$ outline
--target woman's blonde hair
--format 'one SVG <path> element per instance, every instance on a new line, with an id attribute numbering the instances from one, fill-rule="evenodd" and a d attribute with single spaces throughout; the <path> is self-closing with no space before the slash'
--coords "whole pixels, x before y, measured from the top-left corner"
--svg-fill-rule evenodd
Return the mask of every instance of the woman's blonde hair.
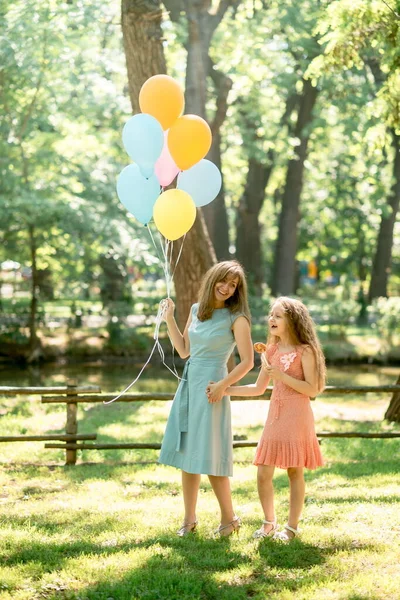
<path id="1" fill-rule="evenodd" d="M 320 392 L 324 389 L 325 385 L 326 375 L 325 358 L 319 341 L 317 335 L 314 322 L 307 308 L 301 301 L 286 297 L 279 297 L 274 302 L 271 309 L 278 304 L 282 307 L 287 322 L 290 335 L 296 344 L 302 344 L 310 346 L 314 354 L 316 363 L 318 387 Z M 267 343 L 274 344 L 278 342 L 278 337 L 269 332 Z"/>
<path id="2" fill-rule="evenodd" d="M 214 310 L 215 298 L 215 285 L 223 280 L 228 279 L 238 278 L 238 284 L 234 294 L 226 302 L 226 307 L 233 313 L 242 313 L 250 322 L 251 318 L 248 304 L 247 291 L 247 284 L 243 268 L 239 262 L 233 260 L 220 262 L 209 269 L 204 276 L 201 285 L 199 293 L 199 306 L 197 316 L 200 321 L 205 321 L 211 318 Z"/>

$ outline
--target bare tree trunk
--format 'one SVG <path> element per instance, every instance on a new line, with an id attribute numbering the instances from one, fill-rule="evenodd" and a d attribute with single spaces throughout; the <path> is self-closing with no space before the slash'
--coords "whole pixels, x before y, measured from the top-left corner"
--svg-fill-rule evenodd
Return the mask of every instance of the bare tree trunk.
<path id="1" fill-rule="evenodd" d="M 222 184 L 220 192 L 214 201 L 202 208 L 203 213 L 210 238 L 214 247 L 216 256 L 218 260 L 229 260 L 232 258 L 229 251 L 230 244 L 229 237 L 229 232 L 228 219 L 225 201 L 225 193 L 223 177 L 222 178 Z M 220 142 L 221 140 L 219 130 L 213 136 L 213 143 L 207 158 L 210 160 L 222 171 Z"/>
<path id="2" fill-rule="evenodd" d="M 162 42 L 162 31 L 161 27 L 162 15 L 161 4 L 159 0 L 122 0 L 122 27 L 128 75 L 129 90 L 133 111 L 139 112 L 138 99 L 140 88 L 148 78 L 156 74 L 166 72 L 166 65 Z M 189 312 L 190 306 L 197 298 L 201 278 L 205 272 L 216 260 L 203 220 L 198 214 L 196 222 L 186 237 L 183 251 L 175 272 L 174 280 L 176 296 L 177 318 L 178 323 L 182 327 L 186 321 Z M 195 78 L 194 71 L 197 66 L 201 70 L 197 44 L 195 52 L 196 56 L 190 61 L 189 94 L 186 94 L 186 113 L 193 112 L 203 116 L 205 109 L 198 105 L 197 98 L 202 97 L 205 92 L 205 78 L 197 82 Z M 180 243 L 174 243 L 173 263 L 180 248 Z M 199 87 L 199 96 L 193 92 L 196 82 Z M 192 35 L 198 35 L 197 30 L 194 23 Z M 188 97 L 193 101 L 192 106 L 188 102 Z M 204 92 L 200 91 L 203 85 Z"/>
<path id="3" fill-rule="evenodd" d="M 215 69 L 214 63 L 209 58 L 208 63 L 208 72 L 213 81 L 217 93 L 216 104 L 216 110 L 211 124 L 211 128 L 213 136 L 213 141 L 208 157 L 222 172 L 221 147 L 221 127 L 226 117 L 228 106 L 228 96 L 233 84 L 232 80 L 222 72 Z M 216 253 L 218 260 L 228 260 L 231 258 L 229 250 L 230 245 L 228 219 L 225 201 L 225 194 L 223 176 L 222 178 L 222 187 L 216 199 L 208 205 L 203 208 L 203 212 L 207 226 L 208 231 Z"/>
<path id="4" fill-rule="evenodd" d="M 29 225 L 28 231 L 29 237 L 31 260 L 31 296 L 29 320 L 29 350 L 27 358 L 28 362 L 33 362 L 39 358 L 42 353 L 40 340 L 37 335 L 37 315 L 38 301 L 37 297 L 38 283 L 38 274 L 36 258 L 36 248 L 35 229 L 33 225 Z"/>
<path id="5" fill-rule="evenodd" d="M 248 275 L 251 289 L 256 294 L 261 294 L 262 284 L 266 278 L 263 277 L 262 266 L 261 231 L 259 220 L 259 214 L 263 204 L 265 195 L 265 189 L 273 168 L 272 161 L 268 166 L 253 157 L 249 162 L 245 188 L 238 207 L 237 214 L 236 239 L 236 257 L 243 265 Z M 270 154 L 272 159 L 272 151 Z"/>
<path id="6" fill-rule="evenodd" d="M 387 291 L 388 281 L 391 269 L 393 240 L 393 234 L 400 203 L 400 136 L 392 129 L 393 146 L 395 153 L 393 165 L 393 185 L 387 201 L 390 210 L 390 214 L 382 217 L 378 236 L 376 252 L 374 257 L 370 285 L 368 295 L 369 302 L 378 297 L 387 297 L 388 293 Z"/>
<path id="7" fill-rule="evenodd" d="M 244 107 L 240 110 L 244 131 L 243 138 L 250 141 L 247 151 L 249 156 L 248 163 L 248 169 L 245 187 L 238 206 L 236 218 L 236 256 L 243 265 L 249 276 L 249 280 L 253 293 L 259 295 L 262 291 L 262 284 L 266 277 L 263 271 L 263 266 L 261 240 L 261 228 L 259 222 L 259 216 L 265 200 L 265 190 L 274 167 L 275 153 L 271 148 L 268 152 L 266 159 L 261 162 L 258 158 L 260 141 L 264 140 L 257 135 L 257 117 L 249 119 L 247 105 L 249 98 L 247 97 L 240 100 Z M 285 110 L 280 121 L 280 127 L 290 127 L 290 118 L 298 98 L 297 93 L 288 95 Z M 254 89 L 250 103 L 253 107 L 258 105 L 258 99 L 259 93 L 258 89 Z M 254 148 L 259 148 L 255 154 Z M 259 105 L 259 112 L 261 115 L 261 109 Z"/>
<path id="8" fill-rule="evenodd" d="M 121 19 L 124 49 L 125 53 L 129 86 L 129 92 L 132 108 L 134 113 L 140 112 L 139 101 L 139 92 L 144 82 L 153 75 L 166 72 L 166 62 L 162 43 L 163 35 L 161 26 L 162 20 L 162 10 L 160 0 L 122 0 L 121 7 Z"/>
<path id="9" fill-rule="evenodd" d="M 390 403 L 384 417 L 388 421 L 400 423 L 400 392 L 395 392 L 392 396 Z M 400 375 L 396 381 L 396 385 L 400 385 Z"/>
<path id="10" fill-rule="evenodd" d="M 312 113 L 318 94 L 318 89 L 312 86 L 310 80 L 303 80 L 303 92 L 300 97 L 300 103 L 295 131 L 295 135 L 300 142 L 296 149 L 296 157 L 289 161 L 279 222 L 279 229 L 275 255 L 274 270 L 272 289 L 272 295 L 282 294 L 286 295 L 293 294 L 295 290 L 296 257 L 297 245 L 297 226 L 300 216 L 300 201 L 303 184 L 304 164 L 307 154 L 309 135 L 308 127 L 312 120 Z"/>
<path id="11" fill-rule="evenodd" d="M 209 70 L 210 59 L 208 53 L 213 34 L 229 6 L 234 6 L 238 2 L 220 2 L 216 11 L 211 12 L 211 0 L 164 0 L 164 4 L 170 11 L 171 16 L 177 13 L 177 6 L 186 13 L 188 33 L 185 102 L 185 113 L 194 113 L 206 119 L 207 77 Z M 177 303 L 177 317 L 178 323 L 181 327 L 185 324 L 191 304 L 198 298 L 199 281 L 205 272 L 216 260 L 216 256 L 210 240 L 204 218 L 199 209 L 195 225 L 186 236 L 185 247 L 176 270 L 176 275 L 174 279 Z M 176 260 L 178 249 L 177 243 L 174 247 L 173 259 Z M 214 138 L 217 132 L 216 121 L 213 128 Z M 218 121 L 219 125 L 218 130 L 222 123 Z"/>
<path id="12" fill-rule="evenodd" d="M 203 216 L 199 208 L 197 211 L 197 217 L 194 225 L 186 237 L 181 257 L 177 266 L 174 279 L 177 313 L 176 318 L 177 322 L 182 329 L 185 324 L 188 317 L 191 305 L 197 300 L 201 280 L 206 271 L 216 262 L 216 258 L 214 249 L 208 236 Z M 175 270 L 175 263 L 180 247 L 181 241 L 174 243 L 173 258 L 171 268 Z M 202 239 L 201 245 L 197 242 Z"/>

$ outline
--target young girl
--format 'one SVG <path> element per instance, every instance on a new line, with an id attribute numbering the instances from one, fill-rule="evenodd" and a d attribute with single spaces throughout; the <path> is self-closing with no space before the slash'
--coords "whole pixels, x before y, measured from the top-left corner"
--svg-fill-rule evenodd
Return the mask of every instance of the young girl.
<path id="1" fill-rule="evenodd" d="M 253 366 L 253 350 L 250 332 L 250 315 L 248 306 L 246 281 L 241 265 L 235 261 L 225 261 L 215 265 L 204 276 L 199 295 L 199 303 L 193 305 L 183 334 L 179 331 L 174 318 L 174 302 L 170 299 L 164 299 L 164 315 L 170 336 L 177 351 L 182 358 L 190 357 L 186 364 L 170 413 L 158 462 L 182 469 L 182 483 L 185 513 L 183 524 L 178 532 L 178 536 L 184 536 L 195 530 L 197 524 L 196 507 L 201 474 L 207 474 L 220 506 L 221 520 L 217 533 L 222 536 L 228 536 L 240 527 L 240 519 L 235 515 L 232 504 L 229 478 L 232 474 L 232 442 L 230 400 L 226 393 L 228 386 L 240 380 Z M 240 363 L 228 374 L 226 365 L 236 343 L 240 357 Z M 206 388 L 210 378 L 216 382 L 212 393 L 206 395 Z"/>
<path id="2" fill-rule="evenodd" d="M 255 396 L 264 393 L 270 379 L 274 382 L 268 416 L 256 453 L 254 464 L 258 466 L 258 491 L 265 518 L 262 527 L 255 532 L 254 538 L 273 537 L 287 542 L 299 533 L 298 526 L 304 502 L 305 493 L 304 468 L 313 469 L 324 464 L 315 432 L 314 421 L 310 400 L 323 390 L 325 383 L 325 360 L 315 330 L 313 322 L 306 307 L 300 301 L 281 296 L 274 302 L 269 317 L 269 333 L 266 350 L 261 356 L 262 368 L 256 383 L 245 386 L 236 386 L 228 388 L 227 393 L 231 395 Z M 289 477 L 290 493 L 289 518 L 282 531 L 277 532 L 277 522 L 274 507 L 273 475 L 275 467 L 286 469 Z"/>

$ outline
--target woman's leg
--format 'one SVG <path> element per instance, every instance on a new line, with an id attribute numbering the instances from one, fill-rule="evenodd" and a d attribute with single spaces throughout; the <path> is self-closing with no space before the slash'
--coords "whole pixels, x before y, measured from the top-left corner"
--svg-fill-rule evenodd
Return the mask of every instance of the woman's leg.
<path id="1" fill-rule="evenodd" d="M 265 520 L 275 522 L 274 495 L 273 478 L 275 467 L 267 465 L 259 465 L 258 468 L 257 479 L 257 483 L 259 498 L 264 514 Z M 268 524 L 264 524 L 263 527 L 264 533 L 268 533 L 274 529 L 274 525 Z"/>
<path id="2" fill-rule="evenodd" d="M 193 474 L 182 471 L 182 485 L 184 504 L 185 511 L 184 524 L 196 523 L 196 508 L 199 488 L 201 476 L 198 474 Z"/>
<path id="3" fill-rule="evenodd" d="M 305 496 L 305 492 L 304 467 L 293 467 L 287 469 L 290 487 L 290 499 L 289 512 L 288 525 L 296 529 L 297 529 L 301 514 L 303 509 Z M 292 537 L 293 533 L 289 532 Z"/>
<path id="4" fill-rule="evenodd" d="M 234 518 L 234 514 L 232 502 L 230 484 L 229 477 L 225 476 L 215 476 L 209 475 L 209 480 L 214 492 L 216 496 L 220 507 L 221 513 L 221 524 L 222 526 L 226 525 L 231 522 Z"/>

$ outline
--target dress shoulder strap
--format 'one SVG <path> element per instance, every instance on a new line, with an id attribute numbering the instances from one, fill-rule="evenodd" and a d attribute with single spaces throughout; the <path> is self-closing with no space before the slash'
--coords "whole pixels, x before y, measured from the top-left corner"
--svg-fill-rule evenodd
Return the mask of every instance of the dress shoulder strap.
<path id="1" fill-rule="evenodd" d="M 267 351 L 266 351 L 268 360 L 269 359 L 272 358 L 272 357 L 275 353 L 277 349 L 277 344 L 269 344 L 267 347 Z"/>
<path id="2" fill-rule="evenodd" d="M 302 344 L 296 347 L 296 351 L 297 351 L 300 357 L 301 357 L 303 353 L 303 352 L 307 349 L 311 347 L 307 344 Z"/>

